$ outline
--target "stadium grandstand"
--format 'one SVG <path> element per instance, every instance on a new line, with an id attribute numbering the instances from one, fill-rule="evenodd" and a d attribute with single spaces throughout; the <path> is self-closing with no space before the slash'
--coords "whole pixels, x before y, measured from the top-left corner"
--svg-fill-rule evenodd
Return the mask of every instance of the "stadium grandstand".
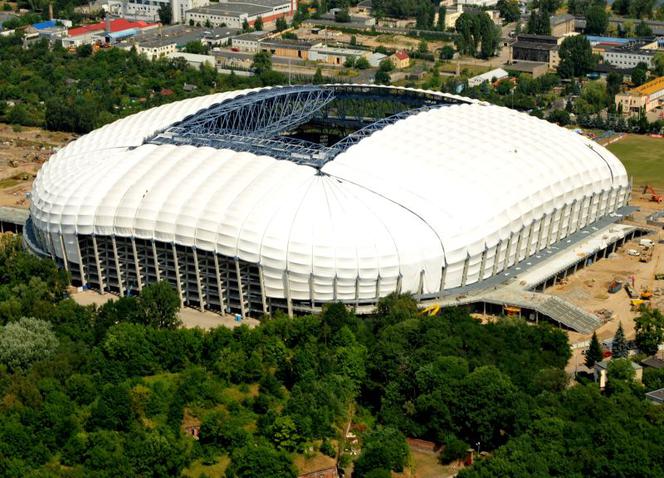
<path id="1" fill-rule="evenodd" d="M 53 258 L 70 271 L 75 282 L 103 292 L 134 294 L 147 284 L 166 279 L 179 291 L 184 306 L 255 316 L 281 310 L 291 314 L 314 312 L 326 303 L 340 301 L 367 311 L 381 298 L 393 292 L 410 292 L 422 301 L 444 297 L 497 276 L 587 226 L 605 219 L 627 203 L 630 185 L 623 165 L 607 150 L 583 136 L 523 113 L 450 94 L 405 88 L 340 84 L 287 86 L 228 92 L 184 100 L 120 119 L 74 141 L 51 157 L 36 177 L 24 240 L 33 253 Z"/>

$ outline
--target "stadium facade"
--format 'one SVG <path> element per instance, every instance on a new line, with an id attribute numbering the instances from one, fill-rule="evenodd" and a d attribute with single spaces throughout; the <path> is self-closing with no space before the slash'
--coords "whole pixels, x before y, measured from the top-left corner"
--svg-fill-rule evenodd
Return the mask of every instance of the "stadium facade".
<path id="1" fill-rule="evenodd" d="M 620 161 L 603 147 L 575 133 L 523 113 L 453 95 L 413 89 L 362 85 L 310 85 L 243 90 L 194 98 L 158 107 L 114 122 L 76 140 L 52 156 L 37 175 L 24 240 L 33 252 L 53 258 L 70 271 L 75 281 L 101 291 L 128 295 L 155 281 L 166 280 L 179 290 L 183 305 L 255 316 L 281 309 L 291 314 L 312 311 L 333 300 L 359 306 L 372 304 L 394 291 L 411 292 L 421 299 L 440 298 L 497 275 L 624 206 L 629 196 L 628 178 Z"/>

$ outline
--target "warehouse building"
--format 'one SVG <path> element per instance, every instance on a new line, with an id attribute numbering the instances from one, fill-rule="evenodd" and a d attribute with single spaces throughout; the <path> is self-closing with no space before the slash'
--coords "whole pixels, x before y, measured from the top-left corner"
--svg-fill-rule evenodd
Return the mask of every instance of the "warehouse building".
<path id="1" fill-rule="evenodd" d="M 504 276 L 512 268 L 523 268 L 548 246 L 560 247 L 580 230 L 606 220 L 628 201 L 629 185 L 624 167 L 608 150 L 584 137 L 524 113 L 462 97 L 432 91 L 365 85 L 303 85 L 228 92 L 184 100 L 145 111 L 109 124 L 74 141 L 51 157 L 36 177 L 24 240 L 33 253 L 54 259 L 71 272 L 74 281 L 97 290 L 126 295 L 156 281 L 167 280 L 179 293 L 184 306 L 256 316 L 282 310 L 290 314 L 314 312 L 330 301 L 340 301 L 367 312 L 382 298 L 393 292 L 411 292 L 419 301 L 441 299 Z"/>
<path id="2" fill-rule="evenodd" d="M 195 8 L 187 11 L 185 15 L 185 22 L 203 25 L 209 24 L 213 26 L 225 26 L 233 28 L 242 28 L 245 21 L 252 27 L 259 16 L 264 23 L 274 22 L 281 17 L 291 17 L 297 9 L 297 2 L 293 0 L 252 0 L 250 1 L 222 1 L 205 7 Z"/>

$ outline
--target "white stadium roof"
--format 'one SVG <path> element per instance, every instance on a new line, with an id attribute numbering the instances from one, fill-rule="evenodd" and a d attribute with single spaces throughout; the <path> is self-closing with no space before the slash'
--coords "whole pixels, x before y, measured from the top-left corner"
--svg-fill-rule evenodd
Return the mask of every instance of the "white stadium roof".
<path id="1" fill-rule="evenodd" d="M 593 219 L 622 205 L 628 181 L 624 167 L 610 152 L 586 138 L 552 124 L 509 109 L 469 100 L 412 114 L 370 134 L 318 167 L 245 151 L 183 144 L 153 144 L 145 140 L 204 108 L 249 94 L 246 90 L 194 98 L 158 107 L 114 122 L 76 140 L 55 154 L 42 168 L 33 186 L 31 218 L 44 250 L 62 258 L 54 238 L 62 237 L 69 260 L 79 261 L 75 237 L 84 235 L 134 237 L 188 246 L 261 265 L 267 297 L 284 298 L 288 292 L 293 300 L 372 299 L 398 289 L 429 295 L 487 278 L 497 270 L 492 264 L 501 254 L 518 258 L 539 249 L 547 234 L 561 237 Z M 510 237 L 530 227 L 529 235 L 510 247 Z M 426 92 L 444 98 L 459 98 L 439 93 Z M 586 198 L 589 211 L 580 211 Z"/>

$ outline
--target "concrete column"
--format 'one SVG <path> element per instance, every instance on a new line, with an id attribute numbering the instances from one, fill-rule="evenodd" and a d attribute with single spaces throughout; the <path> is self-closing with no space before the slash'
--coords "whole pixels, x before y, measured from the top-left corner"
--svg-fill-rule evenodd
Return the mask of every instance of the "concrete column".
<path id="1" fill-rule="evenodd" d="M 558 226 L 556 234 L 555 242 L 557 243 L 558 242 L 562 239 L 563 235 L 563 230 L 565 213 L 568 206 L 566 203 L 559 211 L 559 215 Z"/>
<path id="2" fill-rule="evenodd" d="M 516 249 L 515 260 L 514 265 L 519 264 L 520 260 L 521 251 L 524 232 L 524 226 L 522 226 L 519 231 L 517 237 Z"/>
<path id="3" fill-rule="evenodd" d="M 179 262 L 175 243 L 172 243 L 172 255 L 174 262 L 175 273 L 176 281 L 176 285 L 178 292 L 181 306 L 185 305 L 184 304 L 184 292 L 181 285 L 181 281 L 179 267 Z"/>
<path id="4" fill-rule="evenodd" d="M 574 221 L 576 211 L 575 210 L 576 206 L 577 208 L 578 200 L 576 199 L 571 203 L 569 220 L 568 235 L 570 235 L 574 233 L 578 230 L 578 222 Z"/>
<path id="5" fill-rule="evenodd" d="M 79 259 L 79 269 L 81 280 L 82 285 L 86 285 L 86 280 L 84 270 L 84 265 L 80 247 L 79 240 L 78 236 L 75 236 L 75 242 Z"/>
<path id="6" fill-rule="evenodd" d="M 379 272 L 376 281 L 376 293 L 375 298 L 377 302 L 380 298 L 380 297 L 381 277 Z"/>
<path id="7" fill-rule="evenodd" d="M 552 211 L 548 228 L 546 242 L 546 248 L 547 248 L 551 245 L 551 241 L 553 234 L 553 227 L 554 227 L 556 212 L 557 214 L 558 210 L 557 208 Z"/>
<path id="8" fill-rule="evenodd" d="M 161 279 L 160 268 L 159 266 L 158 257 L 155 241 L 153 240 L 152 239 L 151 243 L 153 255 L 153 259 L 154 263 L 156 277 L 158 283 Z"/>
<path id="9" fill-rule="evenodd" d="M 267 300 L 263 268 L 261 264 L 258 265 L 259 275 L 259 279 L 261 291 L 261 295 L 263 312 L 265 315 L 269 315 L 269 310 Z"/>
<path id="10" fill-rule="evenodd" d="M 119 258 L 116 239 L 115 235 L 111 236 L 112 247 L 114 258 L 114 262 L 116 270 L 119 291 L 122 298 L 125 294 L 125 289 L 122 278 L 122 271 L 121 271 Z"/>
<path id="11" fill-rule="evenodd" d="M 423 268 L 420 273 L 418 288 L 418 301 L 420 301 L 423 293 L 424 283 L 425 271 Z"/>
<path id="12" fill-rule="evenodd" d="M 140 270 L 140 263 L 137 251 L 136 243 L 134 237 L 132 237 L 131 240 L 132 251 L 135 269 L 137 280 L 137 285 L 140 292 L 142 289 L 142 282 Z"/>
<path id="13" fill-rule="evenodd" d="M 359 289 L 360 279 L 359 275 L 357 275 L 355 281 L 355 307 L 357 308 L 359 305 Z"/>
<path id="14" fill-rule="evenodd" d="M 335 301 L 335 303 L 338 299 L 338 278 L 336 274 L 335 275 L 333 279 L 333 301 Z"/>
<path id="15" fill-rule="evenodd" d="M 292 318 L 294 315 L 293 310 L 293 306 L 290 291 L 290 286 L 289 282 L 288 271 L 284 271 L 283 277 L 284 283 L 284 289 L 286 297 L 287 305 L 287 310 L 288 316 Z"/>
<path id="16" fill-rule="evenodd" d="M 510 233 L 507 243 L 504 255 L 503 264 L 502 268 L 501 266 L 501 271 L 502 271 L 506 270 L 509 266 L 510 257 L 511 253 L 512 246 L 514 233 Z"/>
<path id="17" fill-rule="evenodd" d="M 313 272 L 311 272 L 309 278 L 310 299 L 311 308 L 313 309 L 314 307 L 315 298 L 314 281 L 314 276 Z"/>
<path id="18" fill-rule="evenodd" d="M 63 234 L 59 234 L 59 240 L 63 256 L 63 260 L 65 271 L 69 271 L 68 257 L 67 256 L 66 249 L 63 237 Z"/>
<path id="19" fill-rule="evenodd" d="M 589 219 L 588 223 L 590 224 L 594 222 L 595 222 L 597 214 L 597 210 L 595 207 L 595 202 L 597 195 L 596 193 L 592 193 L 590 200 L 589 207 Z"/>
<path id="20" fill-rule="evenodd" d="M 92 235 L 93 250 L 95 258 L 96 265 L 99 281 L 100 292 L 104 294 L 105 290 L 104 279 L 102 274 L 101 263 L 99 256 L 97 241 L 95 235 Z"/>
<path id="21" fill-rule="evenodd" d="M 462 274 L 461 287 L 465 286 L 466 284 L 468 271 L 470 258 L 470 254 L 468 253 L 467 252 L 467 256 L 464 262 L 463 270 Z"/>
<path id="22" fill-rule="evenodd" d="M 224 290 L 220 273 L 220 270 L 218 256 L 215 252 L 213 255 L 214 266 L 217 284 L 217 288 L 221 310 L 222 312 L 226 312 L 226 304 L 224 298 Z M 259 270 L 262 275 L 262 267 L 260 267 Z M 264 292 L 262 297 L 265 298 Z"/>
<path id="23" fill-rule="evenodd" d="M 400 272 L 397 278 L 397 287 L 396 291 L 398 295 L 399 294 L 402 292 L 402 277 L 403 277 L 401 273 Z"/>
<path id="24" fill-rule="evenodd" d="M 493 263 L 491 275 L 494 276 L 497 274 L 499 265 L 500 257 L 500 252 L 502 247 L 503 239 L 499 240 L 495 247 L 494 261 Z"/>
<path id="25" fill-rule="evenodd" d="M 586 196 L 584 196 L 579 202 L 579 208 L 577 220 L 577 230 L 579 230 L 586 226 L 582 222 L 583 215 L 584 209 L 585 209 L 584 204 L 586 200 Z"/>
<path id="26" fill-rule="evenodd" d="M 442 298 L 443 294 L 444 294 L 445 284 L 447 269 L 447 264 L 445 263 L 442 268 L 441 271 L 441 277 L 439 289 L 439 298 Z"/>
<path id="27" fill-rule="evenodd" d="M 484 276 L 486 261 L 487 256 L 488 252 L 488 248 L 485 243 L 485 247 L 482 253 L 479 274 L 479 281 L 483 280 Z"/>
<path id="28" fill-rule="evenodd" d="M 539 220 L 539 224 L 537 240 L 536 244 L 535 253 L 537 253 L 541 250 L 542 246 L 542 241 L 544 230 L 544 228 L 545 220 L 547 216 L 545 213 Z"/>
<path id="29" fill-rule="evenodd" d="M 202 287 L 198 257 L 197 251 L 195 247 L 192 247 L 194 261 L 196 281 L 197 283 L 197 287 L 199 302 L 199 310 L 204 311 L 205 306 L 205 302 Z"/>
<path id="30" fill-rule="evenodd" d="M 525 259 L 526 259 L 531 256 L 532 244 L 532 236 L 534 228 L 536 221 L 532 220 L 528 228 L 526 243 Z"/>
<path id="31" fill-rule="evenodd" d="M 234 259 L 235 265 L 236 276 L 240 301 L 241 315 L 243 319 L 246 318 L 247 314 L 245 303 L 244 291 L 242 283 L 241 272 L 239 258 L 235 257 Z M 292 305 L 290 297 L 290 291 L 291 290 L 287 289 L 288 295 L 288 304 L 289 316 L 292 317 Z M 286 283 L 289 287 L 288 279 L 287 270 L 285 274 Z"/>

